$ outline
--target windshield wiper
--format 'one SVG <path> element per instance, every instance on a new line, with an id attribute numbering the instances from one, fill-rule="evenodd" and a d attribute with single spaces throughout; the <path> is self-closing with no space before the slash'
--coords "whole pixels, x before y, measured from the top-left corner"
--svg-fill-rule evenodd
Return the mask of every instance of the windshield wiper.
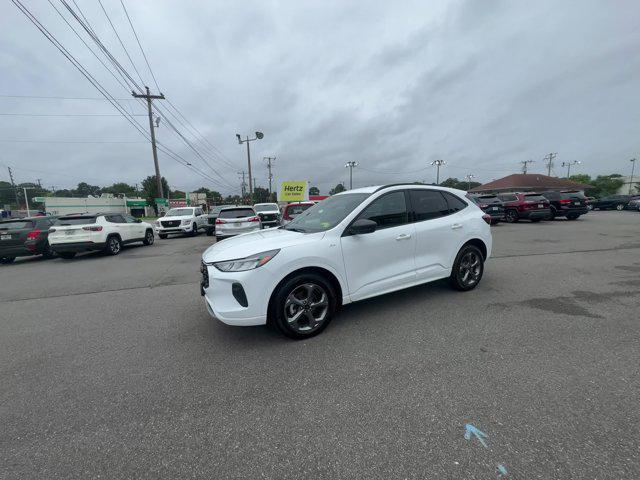
<path id="1" fill-rule="evenodd" d="M 306 230 L 294 227 L 284 227 L 284 229 L 291 231 L 302 233 L 306 233 Z"/>

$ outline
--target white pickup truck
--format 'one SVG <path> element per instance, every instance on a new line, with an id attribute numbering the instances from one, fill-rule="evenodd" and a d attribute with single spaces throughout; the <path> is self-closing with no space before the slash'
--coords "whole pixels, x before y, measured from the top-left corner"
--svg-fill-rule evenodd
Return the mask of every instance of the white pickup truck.
<path id="1" fill-rule="evenodd" d="M 207 218 L 201 207 L 177 207 L 167 211 L 166 215 L 158 219 L 155 226 L 156 232 L 161 239 L 165 239 L 168 235 L 177 233 L 188 234 L 193 236 L 197 235 L 198 231 L 205 231 L 207 223 Z"/>

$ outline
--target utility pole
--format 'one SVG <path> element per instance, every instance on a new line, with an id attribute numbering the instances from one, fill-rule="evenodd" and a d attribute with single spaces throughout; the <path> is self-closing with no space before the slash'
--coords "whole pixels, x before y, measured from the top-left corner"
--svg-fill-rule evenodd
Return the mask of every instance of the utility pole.
<path id="1" fill-rule="evenodd" d="M 522 168 L 523 174 L 527 174 L 528 167 L 527 166 L 528 164 L 532 164 L 533 162 L 534 161 L 530 159 L 528 160 L 519 162 L 524 166 Z"/>
<path id="2" fill-rule="evenodd" d="M 352 176 L 353 168 L 354 168 L 358 166 L 358 162 L 354 161 L 349 161 L 345 164 L 345 168 L 349 168 L 349 177 L 350 191 L 353 187 L 352 182 Z"/>
<path id="3" fill-rule="evenodd" d="M 272 172 L 272 166 L 276 159 L 276 157 L 262 157 L 264 158 L 262 159 L 267 161 L 268 174 L 269 186 L 269 194 L 271 197 L 272 191 L 272 181 L 273 177 Z"/>
<path id="4" fill-rule="evenodd" d="M 12 171 L 10 167 L 7 167 L 8 169 L 10 179 L 14 192 L 16 202 L 16 206 L 19 207 L 19 201 L 18 190 L 13 178 L 12 173 Z"/>
<path id="5" fill-rule="evenodd" d="M 468 174 L 465 176 L 465 180 L 467 180 L 468 184 L 468 190 L 470 190 L 470 184 L 472 179 L 476 177 L 474 174 Z"/>
<path id="6" fill-rule="evenodd" d="M 242 176 L 241 190 L 242 194 L 242 196 L 243 200 L 246 194 L 246 193 L 245 173 L 247 173 L 244 170 L 240 172 L 237 172 L 237 174 Z"/>
<path id="7" fill-rule="evenodd" d="M 250 145 L 249 147 L 250 142 L 256 140 L 261 139 L 265 136 L 262 132 L 256 131 L 254 139 L 248 136 L 243 140 L 239 134 L 236 134 L 239 144 L 246 143 L 247 149 L 248 174 L 249 180 L 249 191 L 250 197 L 252 200 L 253 194 L 252 173 L 250 153 Z"/>
<path id="8" fill-rule="evenodd" d="M 145 86 L 146 94 L 139 94 L 132 92 L 133 98 L 143 98 L 147 100 L 149 123 L 151 136 L 152 150 L 154 162 L 157 188 L 159 198 L 164 198 L 163 188 L 160 173 L 156 144 L 154 122 L 152 108 L 152 99 L 165 99 L 164 95 L 161 92 L 160 95 L 151 95 L 149 87 Z"/>
<path id="9" fill-rule="evenodd" d="M 542 159 L 546 161 L 547 169 L 547 175 L 550 176 L 551 174 L 551 170 L 553 166 L 553 161 L 556 157 L 558 153 L 550 153 L 547 155 Z"/>
<path id="10" fill-rule="evenodd" d="M 23 187 L 24 196 L 25 200 L 25 204 L 27 212 L 27 216 L 30 217 L 30 212 L 28 200 L 27 191 L 26 187 Z"/>
<path id="11" fill-rule="evenodd" d="M 565 178 L 569 178 L 571 165 L 576 165 L 581 164 L 581 162 L 576 160 L 575 160 L 571 162 L 564 162 L 562 163 L 562 167 L 567 167 L 567 177 Z"/>
<path id="12" fill-rule="evenodd" d="M 636 158 L 629 159 L 631 160 L 629 161 L 632 162 L 632 169 L 630 178 L 629 189 L 629 195 L 633 194 L 632 193 L 633 180 L 635 163 L 636 162 Z"/>
<path id="13" fill-rule="evenodd" d="M 42 188 L 41 183 L 41 179 L 38 178 L 37 181 L 38 187 L 41 189 Z"/>
<path id="14" fill-rule="evenodd" d="M 437 174 L 436 185 L 439 185 L 439 174 L 440 166 L 442 166 L 446 164 L 447 163 L 443 160 L 436 160 L 432 162 L 431 163 L 432 167 L 434 164 L 437 168 Z"/>

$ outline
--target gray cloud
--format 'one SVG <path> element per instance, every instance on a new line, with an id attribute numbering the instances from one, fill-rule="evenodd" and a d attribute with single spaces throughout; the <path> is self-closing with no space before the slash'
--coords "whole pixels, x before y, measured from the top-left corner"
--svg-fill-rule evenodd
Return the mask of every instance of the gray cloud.
<path id="1" fill-rule="evenodd" d="M 428 162 L 440 157 L 448 161 L 442 175 L 462 177 L 469 172 L 486 181 L 517 171 L 519 161 L 533 158 L 537 172 L 543 169 L 541 158 L 549 151 L 558 152 L 557 162 L 581 159 L 580 171 L 593 174 L 627 171 L 630 157 L 638 155 L 640 44 L 638 2 L 536 2 L 527 4 L 499 1 L 407 2 L 401 8 L 393 2 L 126 2 L 163 92 L 236 167 L 232 169 L 220 161 L 213 164 L 229 184 L 240 185 L 235 171 L 246 167 L 245 150 L 235 142 L 235 133 L 265 132 L 265 140 L 253 143 L 254 172 L 259 184 L 266 185 L 265 155 L 277 156 L 275 179 L 308 179 L 324 191 L 349 177 L 343 163 L 355 159 L 361 164 L 354 174 L 356 185 L 435 179 Z M 82 180 L 105 184 L 121 180 L 134 183 L 153 172 L 149 144 L 78 144 L 0 143 L 0 164 L 12 165 L 20 182 L 41 178 L 46 185 L 71 186 Z M 10 3 L 0 5 L 0 94 L 93 97 L 98 94 Z M 0 117 L 0 140 L 77 140 L 141 141 L 141 137 L 122 117 Z M 46 2 L 35 2 L 30 8 L 117 98 L 129 96 L 91 55 Z M 105 101 L 12 99 L 0 97 L 0 112 L 55 113 L 114 113 Z M 107 7 L 146 82 L 152 82 L 117 1 L 106 1 Z M 110 49 L 127 66 L 126 59 L 101 11 L 93 3 L 78 2 Z M 174 187 L 191 189 L 208 183 L 161 154 L 162 171 Z M 158 137 L 195 165 L 210 172 L 164 125 Z M 125 101 L 135 114 L 145 114 L 139 104 Z"/>

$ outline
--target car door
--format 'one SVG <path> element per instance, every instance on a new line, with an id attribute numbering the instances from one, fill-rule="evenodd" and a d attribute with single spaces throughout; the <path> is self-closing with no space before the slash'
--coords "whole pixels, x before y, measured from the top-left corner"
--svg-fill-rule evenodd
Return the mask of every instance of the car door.
<path id="1" fill-rule="evenodd" d="M 207 222 L 207 220 L 204 214 L 204 211 L 200 208 L 195 209 L 196 220 L 199 228 L 204 228 Z"/>
<path id="2" fill-rule="evenodd" d="M 143 239 L 145 235 L 145 228 L 141 221 L 130 215 L 124 215 L 127 224 L 130 229 L 132 239 Z"/>
<path id="3" fill-rule="evenodd" d="M 463 214 L 458 212 L 468 205 L 448 193 L 436 190 L 422 189 L 413 189 L 408 192 L 412 210 L 412 220 L 415 225 L 415 235 L 416 239 L 415 248 L 416 277 L 418 281 L 424 282 L 448 275 L 457 252 L 456 250 L 464 235 L 464 227 Z M 447 201 L 447 196 L 451 196 L 450 205 Z"/>
<path id="4" fill-rule="evenodd" d="M 105 215 L 105 219 L 111 224 L 113 224 L 113 230 L 120 235 L 121 241 L 126 242 L 134 238 L 134 236 L 132 224 L 128 224 L 122 214 L 112 214 L 108 215 Z"/>
<path id="5" fill-rule="evenodd" d="M 367 234 L 353 235 L 348 233 L 348 226 L 341 238 L 341 244 L 346 276 L 351 300 L 358 300 L 398 289 L 413 284 L 415 279 L 414 249 L 415 245 L 414 225 L 408 222 L 408 211 L 405 190 L 399 190 L 382 195 L 365 208 L 355 220 L 364 219 L 375 221 L 378 225 L 376 231 Z"/>

